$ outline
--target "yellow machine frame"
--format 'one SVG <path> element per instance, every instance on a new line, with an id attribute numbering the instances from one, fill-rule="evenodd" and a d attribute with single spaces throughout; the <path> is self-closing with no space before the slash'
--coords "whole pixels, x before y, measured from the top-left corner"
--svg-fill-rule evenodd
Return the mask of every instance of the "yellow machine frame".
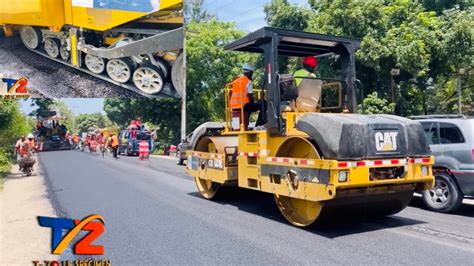
<path id="1" fill-rule="evenodd" d="M 312 145 L 309 140 L 309 136 L 295 127 L 298 118 L 302 116 L 304 112 L 293 111 L 284 113 L 287 126 L 285 136 L 271 136 L 267 130 L 246 130 L 242 123 L 239 131 L 233 131 L 231 125 L 231 111 L 229 107 L 231 86 L 229 83 L 225 88 L 226 120 L 223 132 L 220 137 L 210 137 L 211 141 L 218 138 L 237 138 L 237 145 L 238 154 L 231 149 L 227 152 L 221 147 L 215 147 L 214 141 L 209 143 L 209 149 L 217 152 L 188 151 L 187 173 L 196 179 L 207 180 L 209 184 L 236 184 L 240 187 L 270 193 L 281 196 L 317 203 L 339 198 L 349 197 L 353 195 L 374 195 L 400 191 L 429 189 L 433 186 L 434 178 L 432 174 L 432 167 L 434 163 L 434 157 L 395 159 L 351 161 L 330 160 L 322 158 L 309 158 L 285 157 L 277 156 L 277 152 L 287 141 L 295 140 L 295 150 L 303 149 L 308 145 Z M 402 178 L 378 180 L 370 180 L 370 168 L 404 167 L 406 173 Z M 297 169 L 308 174 L 295 181 L 290 174 L 278 176 L 263 173 L 265 168 L 280 168 L 289 173 L 293 169 Z M 295 226 L 308 226 L 312 221 L 306 223 L 292 222 Z M 343 181 L 339 181 L 340 172 L 345 172 L 347 179 Z M 244 111 L 241 107 L 241 121 L 243 121 Z M 257 90 L 258 98 L 262 97 L 261 92 Z M 422 167 L 427 167 L 426 171 L 422 171 Z M 212 190 L 208 198 L 213 197 Z"/>
<path id="2" fill-rule="evenodd" d="M 257 130 L 245 131 L 242 124 L 239 131 L 231 131 L 231 110 L 228 105 L 229 101 L 231 86 L 226 85 L 226 124 L 221 136 L 234 136 L 238 138 L 238 149 L 237 164 L 231 164 L 229 160 L 230 154 L 220 153 L 198 152 L 189 151 L 187 156 L 199 158 L 199 161 L 212 161 L 211 165 L 219 165 L 219 167 L 193 169 L 189 163 L 187 170 L 190 175 L 222 184 L 233 181 L 238 181 L 238 186 L 270 193 L 312 201 L 322 201 L 335 198 L 337 193 L 344 189 L 363 187 L 376 187 L 392 185 L 413 184 L 418 184 L 417 189 L 427 189 L 432 187 L 433 183 L 432 166 L 434 162 L 433 156 L 417 160 L 409 158 L 400 160 L 374 160 L 351 162 L 321 159 L 293 158 L 279 157 L 275 154 L 285 141 L 294 138 L 306 139 L 310 137 L 307 134 L 295 128 L 297 120 L 305 112 L 286 112 L 287 126 L 286 136 L 271 136 L 267 130 Z M 293 190 L 288 182 L 277 182 L 270 176 L 260 174 L 263 166 L 275 166 L 279 167 L 311 169 L 321 171 L 328 171 L 328 184 L 314 183 L 321 181 L 306 179 L 300 181 L 302 189 Z M 400 166 L 406 167 L 406 174 L 403 179 L 377 180 L 369 181 L 369 172 L 371 168 L 378 168 L 387 167 L 388 164 L 393 167 Z M 347 171 L 347 181 L 339 183 L 338 176 L 340 171 Z M 428 166 L 428 175 L 422 175 L 421 166 Z M 241 108 L 241 117 L 243 118 L 245 112 Z"/>
<path id="3" fill-rule="evenodd" d="M 147 16 L 154 17 L 164 17 L 169 14 L 169 10 L 183 3 L 183 0 L 160 0 L 160 10 L 153 14 L 138 12 L 118 10 L 100 9 L 72 6 L 72 0 L 26 0 L 18 1 L 2 0 L 0 3 L 2 7 L 0 11 L 0 23 L 7 26 L 22 25 L 49 27 L 51 31 L 60 31 L 64 25 L 69 25 L 82 28 L 100 31 L 104 31 L 125 23 Z M 174 17 L 168 18 L 173 22 L 183 22 L 182 17 L 178 20 Z M 167 19 L 161 19 L 159 23 L 166 23 Z"/>

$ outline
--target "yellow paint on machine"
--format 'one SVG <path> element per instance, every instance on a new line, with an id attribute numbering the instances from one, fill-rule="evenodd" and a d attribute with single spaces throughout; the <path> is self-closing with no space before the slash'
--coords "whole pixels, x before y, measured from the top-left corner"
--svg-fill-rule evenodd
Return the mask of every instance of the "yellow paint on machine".
<path id="1" fill-rule="evenodd" d="M 16 1 L 6 0 L 0 0 L 1 9 L 0 10 L 0 24 L 9 25 L 26 25 L 47 27 L 54 31 L 58 31 L 65 25 L 70 25 L 93 30 L 104 31 L 118 26 L 150 15 L 148 13 L 130 11 L 106 9 L 100 9 L 72 6 L 72 0 L 20 0 Z M 161 0 L 159 10 L 151 15 L 155 15 L 170 9 L 181 9 L 183 0 Z"/>

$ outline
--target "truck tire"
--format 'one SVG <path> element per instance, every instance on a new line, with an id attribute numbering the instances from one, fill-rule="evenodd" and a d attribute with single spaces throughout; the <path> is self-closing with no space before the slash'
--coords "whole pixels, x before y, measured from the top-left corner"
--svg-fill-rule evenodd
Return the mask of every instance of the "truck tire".
<path id="1" fill-rule="evenodd" d="M 463 194 L 458 187 L 457 183 L 452 176 L 447 173 L 443 172 L 436 172 L 435 175 L 435 185 L 432 189 L 423 191 L 422 194 L 423 201 L 428 209 L 438 212 L 447 213 L 452 212 L 459 208 L 462 203 L 463 198 Z"/>

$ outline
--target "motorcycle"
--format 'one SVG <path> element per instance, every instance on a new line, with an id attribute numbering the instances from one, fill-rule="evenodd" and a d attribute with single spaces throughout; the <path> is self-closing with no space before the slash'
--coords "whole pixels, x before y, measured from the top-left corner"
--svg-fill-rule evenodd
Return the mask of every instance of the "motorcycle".
<path id="1" fill-rule="evenodd" d="M 31 157 L 25 156 L 26 157 L 22 157 L 19 162 L 20 170 L 23 174 L 27 176 L 31 176 L 33 172 L 33 167 L 35 163 L 35 159 Z"/>

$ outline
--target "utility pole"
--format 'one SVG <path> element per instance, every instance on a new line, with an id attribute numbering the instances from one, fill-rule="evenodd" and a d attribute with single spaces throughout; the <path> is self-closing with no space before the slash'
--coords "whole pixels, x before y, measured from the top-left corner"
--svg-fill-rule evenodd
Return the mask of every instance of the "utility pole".
<path id="1" fill-rule="evenodd" d="M 186 124 L 187 118 L 187 102 L 186 98 L 187 92 L 186 94 L 187 88 L 187 77 L 186 73 L 187 73 L 186 69 L 187 67 L 186 46 L 186 38 L 184 38 L 183 42 L 185 42 L 183 49 L 183 57 L 184 65 L 183 63 L 184 73 L 185 73 L 183 77 L 184 79 L 184 89 L 182 93 L 181 110 L 181 141 L 185 139 L 186 139 L 186 130 L 187 122 Z"/>
<path id="2" fill-rule="evenodd" d="M 391 92 L 391 99 L 392 103 L 395 103 L 396 101 L 396 99 L 395 94 L 396 96 L 395 89 L 395 85 L 394 76 L 398 76 L 400 73 L 400 69 L 398 69 L 392 68 L 390 72 L 391 76 L 391 86 L 390 84 Z"/>
<path id="3" fill-rule="evenodd" d="M 457 79 L 457 87 L 458 105 L 458 114 L 461 115 L 462 115 L 462 91 L 461 80 L 461 76 L 465 74 L 465 70 L 464 68 L 460 68 L 458 72 Z"/>

